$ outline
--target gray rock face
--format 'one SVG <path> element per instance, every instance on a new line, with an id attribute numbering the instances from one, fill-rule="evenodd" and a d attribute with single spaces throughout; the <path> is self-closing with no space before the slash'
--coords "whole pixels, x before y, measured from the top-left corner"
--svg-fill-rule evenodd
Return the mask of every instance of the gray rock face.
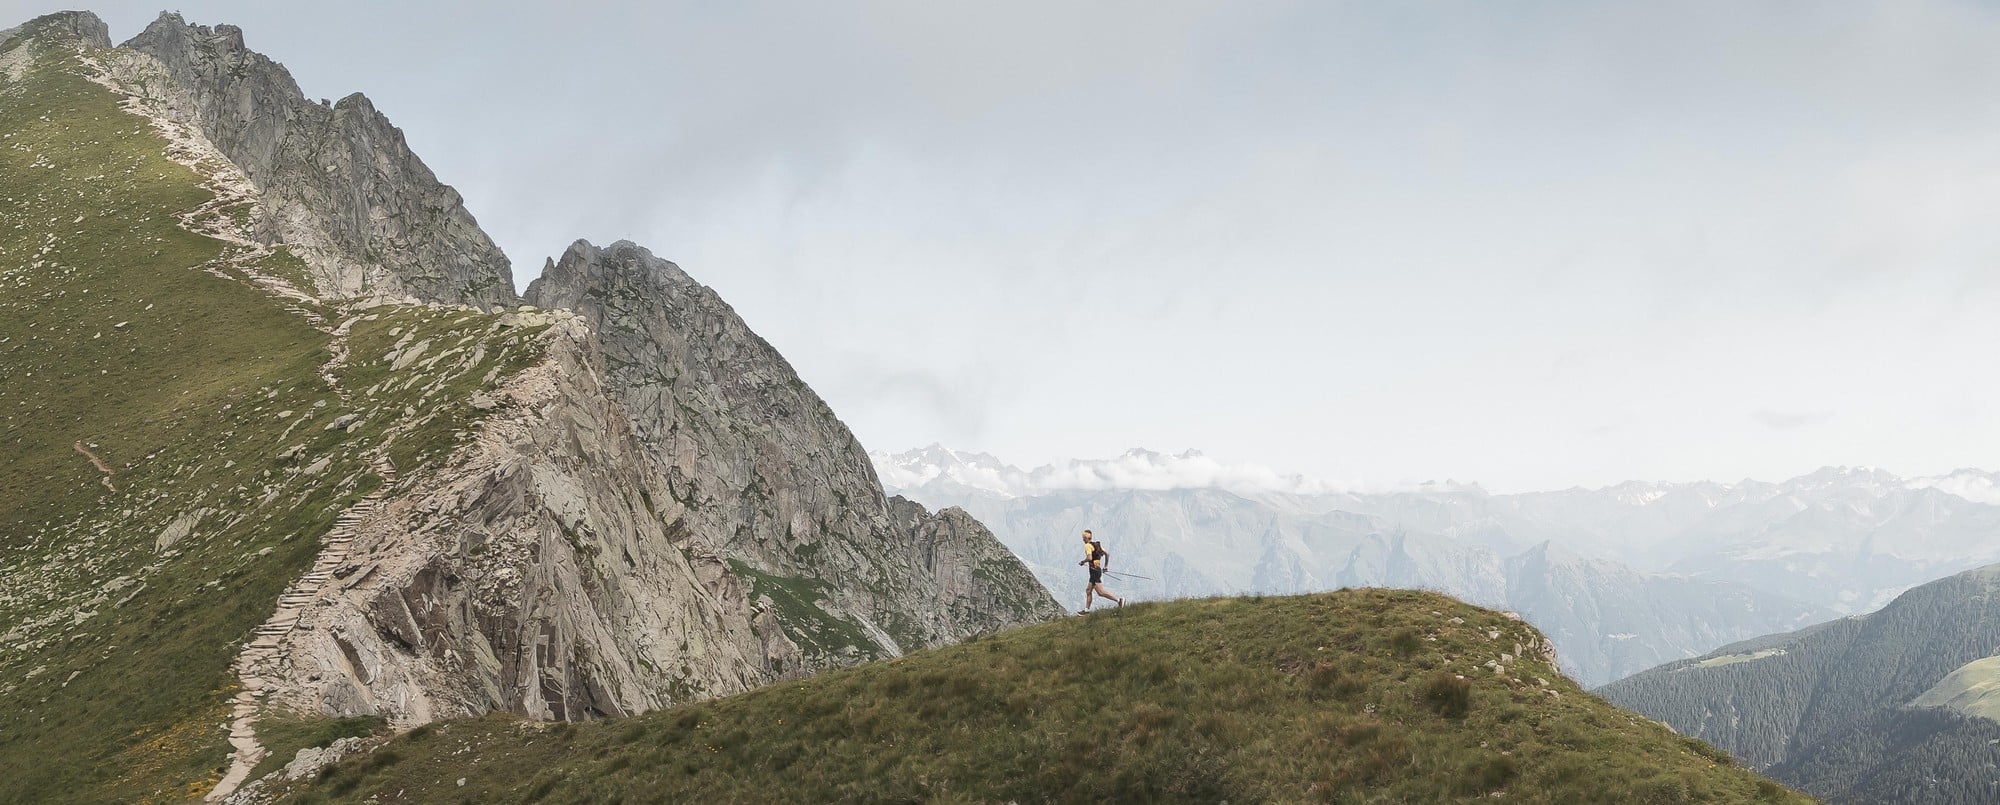
<path id="1" fill-rule="evenodd" d="M 319 295 L 341 299 L 410 297 L 427 302 L 491 306 L 515 303 L 508 260 L 477 225 L 455 190 L 443 184 L 408 148 L 401 133 L 358 92 L 330 105 L 308 101 L 283 66 L 245 47 L 241 30 L 233 26 L 192 26 L 168 12 L 120 48 L 158 61 L 166 85 L 142 85 L 184 123 L 200 131 L 256 185 L 262 200 L 251 226 L 252 236 L 268 245 L 284 243 L 309 264 Z"/>
<path id="2" fill-rule="evenodd" d="M 601 251 L 581 242 L 529 292 L 534 301 L 576 309 L 510 313 L 503 320 L 547 325 L 545 360 L 480 397 L 492 413 L 447 470 L 411 480 L 360 522 L 334 595 L 320 596 L 267 668 L 256 668 L 284 709 L 338 715 L 381 714 L 404 726 L 498 710 L 554 721 L 626 715 L 958 639 L 973 633 L 1057 617 L 1062 611 L 1025 566 L 968 514 L 955 508 L 934 514 L 903 498 L 885 499 L 859 443 L 780 358 L 713 294 L 673 266 L 626 242 Z M 394 366 L 416 348 L 380 357 Z"/>
<path id="3" fill-rule="evenodd" d="M 895 555 L 904 558 L 906 576 L 929 581 L 907 590 L 913 603 L 921 609 L 941 613 L 949 624 L 973 631 L 987 631 L 1061 615 L 1047 595 L 1026 595 L 1023 591 L 1038 591 L 1042 587 L 1029 570 L 980 523 L 961 508 L 948 508 L 933 514 L 920 505 L 900 496 L 888 498 L 892 534 L 910 539 Z"/>
<path id="4" fill-rule="evenodd" d="M 672 500 L 614 399 L 604 391 L 591 337 L 576 316 L 562 316 L 546 335 L 548 358 L 504 384 L 493 396 L 508 408 L 482 423 L 480 437 L 443 472 L 415 480 L 360 525 L 352 564 L 338 572 L 340 592 L 310 610 L 284 653 L 279 699 L 295 710 L 343 715 L 376 713 L 404 725 L 499 710 L 555 721 L 630 714 L 693 699 L 736 692 L 801 671 L 803 664 L 771 613 L 750 601 L 748 586 L 681 524 L 684 513 Z"/>
<path id="5" fill-rule="evenodd" d="M 52 41 L 73 40 L 84 47 L 97 48 L 111 47 L 108 26 L 93 13 L 85 11 L 66 11 L 44 15 L 24 25 L 0 31 L 0 45 L 8 44 L 15 34 L 30 30 Z"/>
<path id="6" fill-rule="evenodd" d="M 634 431 L 651 453 L 674 501 L 685 508 L 684 528 L 751 576 L 759 595 L 770 597 L 812 663 L 837 663 L 868 656 L 892 656 L 992 627 L 1058 616 L 1062 610 L 1008 551 L 962 512 L 932 515 L 911 503 L 890 507 L 862 445 L 770 345 L 753 333 L 717 295 L 672 264 L 627 241 L 602 249 L 579 240 L 527 290 L 531 304 L 576 310 L 590 323 L 606 359 L 608 387 L 631 416 Z M 1005 601 L 1003 616 L 973 603 Z"/>

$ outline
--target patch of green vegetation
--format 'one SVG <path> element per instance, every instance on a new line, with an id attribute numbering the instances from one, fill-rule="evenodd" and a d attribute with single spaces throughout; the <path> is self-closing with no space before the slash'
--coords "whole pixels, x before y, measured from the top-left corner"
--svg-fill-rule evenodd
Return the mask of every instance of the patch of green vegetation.
<path id="1" fill-rule="evenodd" d="M 310 277 L 307 264 L 288 248 L 279 245 L 259 264 L 265 272 L 285 281 L 308 294 L 314 293 L 315 286 Z M 248 224 L 246 220 L 243 225 L 247 228 Z"/>
<path id="2" fill-rule="evenodd" d="M 1428 592 L 1353 590 L 1293 598 L 1223 599 L 1137 604 L 1116 611 L 1018 629 L 730 697 L 561 731 L 499 717 L 447 724 L 426 742 L 392 741 L 399 762 L 377 768 L 365 757 L 342 762 L 326 779 L 285 791 L 290 802 L 349 802 L 396 795 L 411 801 L 533 801 L 563 803 L 635 801 L 1240 802 L 1464 802 L 1500 794 L 1508 801 L 1550 803 L 1810 802 L 1806 798 L 1717 759 L 1718 753 L 1588 695 L 1539 658 L 1512 656 L 1540 636 L 1523 623 Z M 1398 657 L 1404 631 L 1418 634 L 1417 647 Z"/>
<path id="3" fill-rule="evenodd" d="M 89 80 L 74 40 L 43 20 L 25 27 L 33 60 L 17 82 L 0 75 L 0 802 L 140 802 L 196 799 L 219 778 L 229 752 L 221 725 L 237 682 L 230 663 L 288 583 L 309 567 L 338 512 L 379 483 L 368 462 L 387 440 L 405 448 L 404 478 L 434 465 L 478 415 L 462 403 L 471 389 L 533 359 L 519 332 L 499 333 L 496 317 L 451 311 L 453 325 L 491 333 L 493 359 L 472 375 L 392 394 L 385 414 L 366 398 L 349 407 L 318 373 L 330 356 L 328 336 L 278 298 L 205 271 L 232 246 L 182 230 L 175 216 L 211 199 L 195 173 L 169 160 L 149 121 L 121 110 L 114 94 Z M 429 419 L 402 415 L 405 406 L 430 405 L 448 413 Z M 288 254 L 268 256 L 260 268 L 283 275 Z M 328 427 L 350 413 L 366 417 L 355 429 Z"/>
<path id="4" fill-rule="evenodd" d="M 1046 617 L 1036 605 L 1036 601 L 1047 594 L 1041 582 L 1018 561 L 1008 561 L 996 559 L 984 559 L 975 564 L 971 571 L 974 578 L 994 590 L 1010 593 L 997 596 L 1017 622 L 1030 622 Z"/>
<path id="5" fill-rule="evenodd" d="M 918 649 L 928 645 L 925 631 L 916 623 L 908 619 L 903 613 L 893 610 L 886 610 L 879 615 L 881 630 L 889 636 L 905 652 Z"/>
<path id="6" fill-rule="evenodd" d="M 256 729 L 258 739 L 270 753 L 252 772 L 247 779 L 257 779 L 286 765 L 303 749 L 325 747 L 340 739 L 351 737 L 364 737 L 384 733 L 387 724 L 381 716 L 329 717 L 307 717 L 284 713 L 269 713 L 258 719 Z"/>
<path id="7" fill-rule="evenodd" d="M 473 396 L 538 361 L 544 353 L 537 337 L 547 327 L 510 325 L 502 316 L 431 306 L 397 306 L 375 309 L 349 329 L 349 361 L 341 374 L 343 385 L 354 390 L 372 412 L 351 429 L 357 436 L 388 439 L 388 454 L 398 468 L 425 466 L 444 460 L 470 435 L 479 419 L 498 407 L 494 399 L 486 411 L 472 405 Z"/>
<path id="8" fill-rule="evenodd" d="M 730 559 L 729 563 L 735 575 L 752 581 L 750 599 L 754 602 L 768 597 L 775 608 L 774 615 L 783 627 L 786 634 L 806 652 L 823 657 L 843 657 L 847 656 L 880 657 L 884 651 L 857 625 L 827 612 L 819 603 L 828 600 L 828 584 L 820 580 L 782 576 L 762 572 L 736 559 Z"/>

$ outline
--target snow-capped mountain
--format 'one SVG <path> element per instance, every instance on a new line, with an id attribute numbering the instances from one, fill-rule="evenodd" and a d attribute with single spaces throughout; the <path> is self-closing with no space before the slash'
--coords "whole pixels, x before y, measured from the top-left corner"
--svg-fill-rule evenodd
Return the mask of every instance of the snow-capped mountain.
<path id="1" fill-rule="evenodd" d="M 1121 578 L 1119 583 L 1144 597 L 1304 591 L 1362 584 L 1435 588 L 1481 604 L 1514 608 L 1551 634 L 1572 672 L 1591 685 L 1734 641 L 1874 608 L 1915 585 L 2000 559 L 2000 488 L 1993 474 L 1968 469 L 1937 477 L 1905 479 L 1875 468 L 1829 468 L 1782 482 L 1627 482 L 1605 488 L 1495 495 L 1474 484 L 1447 482 L 1368 492 L 1203 456 L 1134 450 L 1109 460 L 1074 460 L 1026 471 L 988 455 L 934 447 L 893 455 L 873 454 L 886 489 L 933 506 L 961 505 L 990 526 L 1062 599 L 1080 605 L 1081 583 L 1074 566 L 1078 531 L 1092 527 L 1115 553 L 1114 568 L 1151 579 Z"/>
<path id="2" fill-rule="evenodd" d="M 1072 460 L 1024 471 L 985 453 L 959 451 L 935 444 L 897 454 L 870 452 L 883 484 L 897 489 L 946 488 L 1003 499 L 1038 495 L 1065 490 L 1141 489 L 1152 490 L 1215 488 L 1243 494 L 1328 495 L 1342 491 L 1338 485 L 1298 475 L 1284 475 L 1261 465 L 1221 462 L 1192 449 L 1175 455 L 1134 448 L 1115 458 L 1100 460 Z"/>

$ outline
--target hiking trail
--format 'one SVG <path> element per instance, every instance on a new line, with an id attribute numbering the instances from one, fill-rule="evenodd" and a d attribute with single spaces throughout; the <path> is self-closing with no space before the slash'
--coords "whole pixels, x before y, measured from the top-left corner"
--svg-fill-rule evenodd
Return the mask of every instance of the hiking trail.
<path id="1" fill-rule="evenodd" d="M 269 752 L 257 739 L 254 726 L 271 679 L 289 660 L 286 639 L 298 625 L 306 609 L 331 590 L 336 571 L 347 562 L 357 528 L 371 516 L 397 480 L 394 464 L 385 456 L 377 456 L 372 464 L 383 483 L 340 515 L 322 539 L 323 548 L 311 569 L 292 584 L 279 596 L 276 610 L 253 634 L 253 638 L 233 663 L 239 677 L 240 689 L 232 699 L 229 742 L 233 749 L 229 770 L 206 799 L 211 802 L 221 801 L 235 791 Z"/>
<path id="2" fill-rule="evenodd" d="M 177 216 L 180 228 L 224 243 L 221 253 L 197 268 L 221 279 L 247 283 L 281 299 L 286 308 L 329 337 L 329 357 L 317 374 L 343 403 L 351 398 L 337 374 L 349 358 L 348 331 L 361 317 L 344 305 L 326 303 L 289 281 L 266 271 L 264 263 L 276 250 L 251 238 L 244 228 L 260 211 L 257 187 L 200 132 L 172 118 L 165 100 L 145 94 L 152 81 L 126 81 L 91 53 L 81 57 L 91 72 L 88 78 L 122 96 L 121 108 L 148 120 L 166 142 L 165 157 L 192 170 L 212 197 Z M 231 699 L 227 741 L 232 749 L 227 770 L 203 800 L 218 803 L 236 792 L 256 766 L 270 754 L 256 736 L 255 725 L 277 671 L 289 663 L 287 639 L 309 607 L 330 591 L 336 570 L 348 561 L 354 535 L 396 483 L 396 468 L 385 453 L 376 453 L 370 464 L 382 483 L 336 517 L 311 568 L 288 586 L 277 599 L 275 611 L 255 630 L 232 664 L 240 686 Z M 112 470 L 79 441 L 74 446 L 105 474 L 101 481 L 110 489 Z M 144 62 L 119 62 L 118 67 L 128 72 L 148 70 Z M 337 311 L 350 314 L 335 327 L 327 319 Z"/>
<path id="3" fill-rule="evenodd" d="M 116 488 L 111 479 L 115 473 L 102 459 L 85 446 L 84 442 L 80 440 L 73 443 L 73 447 L 75 451 L 85 456 L 95 468 L 103 474 L 99 480 L 101 484 L 111 491 L 115 492 Z"/>

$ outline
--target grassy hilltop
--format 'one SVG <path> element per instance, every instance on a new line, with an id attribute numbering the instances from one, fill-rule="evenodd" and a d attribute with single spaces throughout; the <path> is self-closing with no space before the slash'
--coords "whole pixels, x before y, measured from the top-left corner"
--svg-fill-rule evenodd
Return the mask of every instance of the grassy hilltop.
<path id="1" fill-rule="evenodd" d="M 526 802 L 1095 801 L 1218 801 L 1447 802 L 1501 795 L 1515 802 L 1805 802 L 1809 800 L 1731 764 L 1725 754 L 1591 697 L 1539 658 L 1514 654 L 1541 636 L 1522 622 L 1432 593 L 1354 590 L 1313 596 L 1149 603 L 1004 633 L 722 699 L 624 719 L 580 725 L 533 724 L 497 717 L 425 727 L 348 760 L 289 792 L 292 801 Z"/>

